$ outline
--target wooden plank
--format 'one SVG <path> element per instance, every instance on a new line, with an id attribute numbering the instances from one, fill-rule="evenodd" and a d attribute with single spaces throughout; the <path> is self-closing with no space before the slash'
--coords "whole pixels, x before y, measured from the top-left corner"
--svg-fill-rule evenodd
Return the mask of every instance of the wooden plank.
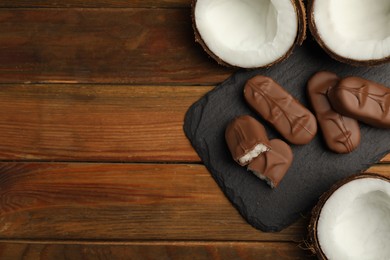
<path id="1" fill-rule="evenodd" d="M 310 252 L 303 250 L 298 244 L 294 243 L 260 242 L 158 242 L 137 242 L 120 244 L 88 243 L 77 244 L 55 243 L 51 242 L 43 243 L 0 243 L 0 258 L 4 260 L 33 259 L 70 259 L 74 260 L 79 259 L 87 260 L 102 259 L 135 259 L 139 260 L 148 259 L 171 260 L 188 260 L 192 259 L 203 260 L 212 260 L 227 259 L 231 260 L 280 259 L 315 259 Z"/>
<path id="2" fill-rule="evenodd" d="M 216 84 L 227 78 L 233 71 L 220 66 L 206 55 L 199 45 L 195 43 L 191 24 L 190 9 L 143 9 L 99 8 L 97 9 L 0 9 L 0 83 L 40 82 L 101 83 L 153 84 L 155 83 Z"/>
<path id="3" fill-rule="evenodd" d="M 305 236 L 307 219 L 303 219 L 282 232 L 274 234 L 263 233 L 255 230 L 243 221 L 221 193 L 202 165 L 195 165 L 91 164 L 37 163 L 1 163 L 0 171 L 1 201 L 0 209 L 1 214 L 0 239 L 49 239 L 54 237 L 58 239 L 97 239 L 114 240 L 158 239 L 183 240 L 204 239 L 208 240 L 301 241 Z M 370 171 L 390 175 L 390 165 L 373 166 Z"/>
<path id="4" fill-rule="evenodd" d="M 189 106 L 213 87 L 128 86 L 80 85 L 2 85 L 0 92 L 0 160 L 39 160 L 84 161 L 186 161 L 200 162 L 199 158 L 186 138 L 182 129 L 184 116 Z"/>
<path id="5" fill-rule="evenodd" d="M 305 238 L 308 219 L 302 219 L 279 233 L 262 233 L 246 223 L 222 193 L 203 165 L 168 164 L 128 164 L 28 163 L 0 163 L 0 239 L 61 240 L 103 240 L 107 241 L 130 240 L 198 240 L 245 241 L 301 241 Z"/>
<path id="6" fill-rule="evenodd" d="M 377 164 L 370 167 L 370 168 L 366 170 L 366 172 L 371 173 L 375 173 L 380 174 L 384 176 L 386 176 L 390 178 L 390 164 Z M 388 158 L 389 156 L 385 157 Z"/>
<path id="7" fill-rule="evenodd" d="M 79 245 L 71 244 L 57 244 L 45 243 L 39 244 L 17 243 L 0 243 L 0 257 L 3 259 L 11 259 L 15 260 L 22 259 L 59 259 L 94 259 L 158 259 L 162 260 L 167 259 L 171 260 L 176 259 L 180 260 L 193 259 L 205 260 L 220 259 L 243 259 L 247 260 L 254 259 L 315 259 L 311 254 L 303 250 L 296 243 L 281 243 L 269 242 L 265 243 L 253 242 L 246 243 L 234 242 L 166 242 L 148 243 L 130 243 L 126 245 L 84 244 Z"/>
<path id="8" fill-rule="evenodd" d="M 7 8 L 37 8 L 41 7 L 46 8 L 100 8 L 104 7 L 107 8 L 171 8 L 187 8 L 191 5 L 191 0 L 131 0 L 133 1 L 125 0 L 63 0 L 65 1 L 41 0 L 34 1 L 28 0 L 2 0 L 0 3 L 0 7 Z"/>

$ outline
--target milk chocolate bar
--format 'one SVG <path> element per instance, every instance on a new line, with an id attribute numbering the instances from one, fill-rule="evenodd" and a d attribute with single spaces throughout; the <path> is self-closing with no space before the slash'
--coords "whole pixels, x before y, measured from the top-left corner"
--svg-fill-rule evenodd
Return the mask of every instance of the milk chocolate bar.
<path id="1" fill-rule="evenodd" d="M 329 149 L 337 153 L 348 153 L 353 151 L 360 143 L 360 130 L 358 121 L 349 117 L 343 116 L 335 111 L 330 104 L 327 95 L 328 90 L 334 88 L 341 79 L 335 74 L 330 72 L 322 71 L 312 76 L 308 82 L 307 87 L 308 96 L 313 108 L 324 139 Z"/>
<path id="2" fill-rule="evenodd" d="M 268 185 L 269 185 L 273 188 L 277 187 L 287 172 L 292 162 L 293 158 L 293 154 L 290 146 L 281 140 L 277 139 L 272 139 L 270 142 L 272 149 L 269 151 L 253 159 L 251 163 L 248 165 L 248 169 L 261 179 L 267 181 Z"/>
<path id="3" fill-rule="evenodd" d="M 278 84 L 268 77 L 262 76 L 256 76 L 249 80 L 248 80 L 244 88 L 244 96 L 247 103 L 259 114 L 266 120 L 273 125 L 276 130 L 286 139 L 293 144 L 308 144 L 313 138 L 317 131 L 317 127 L 316 120 L 313 114 L 307 109 L 297 100 L 288 93 Z"/>
<path id="4" fill-rule="evenodd" d="M 354 118 L 369 125 L 380 128 L 390 128 L 390 89 L 383 85 L 358 77 L 347 77 L 340 81 L 339 84 L 328 92 L 328 97 L 333 108 L 341 114 Z"/>
<path id="5" fill-rule="evenodd" d="M 225 138 L 230 151 L 232 155 L 233 159 L 243 166 L 248 164 L 252 159 L 269 150 L 270 148 L 270 144 L 264 126 L 258 121 L 252 117 L 247 115 L 243 115 L 236 118 L 230 122 L 226 129 L 225 134 Z"/>

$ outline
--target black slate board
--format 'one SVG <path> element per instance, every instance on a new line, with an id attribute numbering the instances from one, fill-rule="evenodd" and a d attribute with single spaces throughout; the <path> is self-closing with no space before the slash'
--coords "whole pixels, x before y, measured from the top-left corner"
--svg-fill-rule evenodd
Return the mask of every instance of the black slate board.
<path id="1" fill-rule="evenodd" d="M 361 143 L 357 150 L 347 155 L 335 154 L 327 149 L 321 135 L 317 135 L 311 143 L 301 146 L 292 145 L 294 160 L 291 167 L 277 189 L 272 190 L 266 183 L 258 179 L 244 168 L 236 164 L 232 159 L 224 139 L 224 132 L 227 125 L 234 117 L 245 114 L 252 115 L 265 125 L 269 138 L 281 138 L 278 133 L 267 124 L 248 107 L 243 98 L 242 91 L 246 80 L 258 74 L 265 75 L 271 77 L 284 87 L 291 94 L 309 108 L 305 89 L 307 80 L 317 71 L 326 70 L 334 72 L 342 77 L 350 75 L 359 76 L 390 86 L 390 64 L 373 67 L 354 67 L 340 63 L 331 59 L 311 40 L 306 40 L 304 45 L 295 49 L 294 53 L 287 60 L 268 69 L 262 69 L 250 71 L 240 71 L 215 88 L 190 107 L 186 115 L 184 125 L 184 131 L 207 168 L 227 197 L 249 223 L 260 230 L 268 232 L 279 231 L 291 224 L 300 216 L 312 208 L 322 193 L 329 189 L 332 184 L 343 178 L 360 172 L 379 160 L 390 151 L 390 129 L 376 129 L 360 123 L 362 138 Z"/>

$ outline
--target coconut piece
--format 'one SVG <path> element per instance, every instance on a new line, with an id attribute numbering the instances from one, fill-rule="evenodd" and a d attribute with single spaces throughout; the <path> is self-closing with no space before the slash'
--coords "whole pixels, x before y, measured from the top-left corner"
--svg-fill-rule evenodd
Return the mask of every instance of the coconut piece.
<path id="1" fill-rule="evenodd" d="M 193 0 L 192 5 L 192 9 L 193 27 L 195 35 L 195 40 L 200 43 L 206 52 L 219 63 L 226 66 L 230 66 L 246 68 L 257 68 L 270 66 L 288 57 L 291 53 L 295 45 L 301 45 L 306 35 L 306 30 L 305 9 L 302 0 Z"/>
<path id="2" fill-rule="evenodd" d="M 390 11 L 390 0 L 384 0 L 369 1 L 365 0 L 339 0 L 335 1 L 323 0 L 310 0 L 308 6 L 308 20 L 311 33 L 319 44 L 330 56 L 339 61 L 354 65 L 374 65 L 384 63 L 390 61 L 390 22 L 389 17 Z"/>
<path id="3" fill-rule="evenodd" d="M 293 158 L 293 154 L 291 149 L 289 145 L 281 140 L 277 139 L 272 139 L 274 140 L 270 140 L 271 150 L 253 159 L 251 163 L 248 166 L 248 170 L 255 174 L 259 178 L 266 181 L 268 185 L 272 188 L 276 188 L 279 184 L 285 175 L 291 165 Z"/>
<path id="4" fill-rule="evenodd" d="M 389 259 L 390 253 L 390 208 L 390 179 L 378 174 L 359 174 L 347 178 L 337 183 L 327 192 L 321 197 L 317 206 L 313 209 L 311 222 L 309 226 L 310 237 L 313 248 L 319 259 L 350 260 Z"/>
<path id="5" fill-rule="evenodd" d="M 238 162 L 240 165 L 244 166 L 251 162 L 255 158 L 261 154 L 270 150 L 270 144 L 264 127 L 262 124 L 252 117 L 247 115 L 243 115 L 238 117 L 231 121 L 227 128 L 225 132 L 225 138 L 230 151 L 234 160 Z"/>

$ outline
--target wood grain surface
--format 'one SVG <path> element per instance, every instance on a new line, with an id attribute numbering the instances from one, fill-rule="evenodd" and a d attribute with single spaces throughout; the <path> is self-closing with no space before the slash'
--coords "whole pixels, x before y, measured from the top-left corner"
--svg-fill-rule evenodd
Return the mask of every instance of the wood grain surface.
<path id="1" fill-rule="evenodd" d="M 104 8 L 102 9 L 0 9 L 0 61 L 0 83 L 19 83 L 34 82 L 59 83 L 116 83 L 149 84 L 183 83 L 190 84 L 216 84 L 227 78 L 232 71 L 222 67 L 205 55 L 203 51 L 195 42 L 191 25 L 190 9 L 132 9 Z"/>
<path id="2" fill-rule="evenodd" d="M 293 241 L 298 242 L 304 239 L 306 220 L 299 221 L 282 232 L 269 234 L 258 231 L 248 225 L 226 199 L 203 165 L 169 164 L 113 164 L 63 163 L 0 163 L 0 197 L 2 198 L 0 206 L 0 230 L 2 239 L 46 239 L 55 238 L 61 240 L 162 240 L 220 240 L 243 241 Z"/>
<path id="3" fill-rule="evenodd" d="M 313 259 L 305 243 L 309 212 L 288 228 L 278 233 L 263 233 L 248 225 L 224 196 L 185 137 L 182 129 L 184 115 L 190 105 L 235 71 L 219 66 L 195 43 L 191 24 L 189 0 L 97 0 L 93 1 L 61 0 L 1 0 L 0 5 L 0 259 L 182 259 Z M 390 176 L 390 154 L 367 171 Z"/>
<path id="4" fill-rule="evenodd" d="M 124 161 L 128 162 L 163 161 L 200 162 L 199 158 L 184 135 L 182 128 L 185 113 L 189 106 L 212 88 L 210 87 L 132 86 L 92 85 L 11 85 L 1 85 L 0 98 L 0 155 L 3 160 L 49 160 L 72 161 Z"/>
<path id="5" fill-rule="evenodd" d="M 106 259 L 148 259 L 171 260 L 195 260 L 232 259 L 242 260 L 253 259 L 316 259 L 310 252 L 302 249 L 299 244 L 293 243 L 259 242 L 153 242 L 131 242 L 129 243 L 102 244 L 96 243 L 67 244 L 43 243 L 0 243 L 0 258 L 4 260 L 35 259 L 59 259 L 68 260 L 81 259 L 85 260 Z"/>
<path id="6" fill-rule="evenodd" d="M 177 8 L 190 7 L 191 4 L 191 0 L 130 0 L 87 0 L 68 0 L 64 1 L 54 0 L 39 0 L 35 1 L 27 0 L 20 0 L 16 1 L 12 0 L 2 0 L 0 3 L 0 7 L 13 8 L 37 8 L 39 7 L 50 8 L 113 8 Z"/>

